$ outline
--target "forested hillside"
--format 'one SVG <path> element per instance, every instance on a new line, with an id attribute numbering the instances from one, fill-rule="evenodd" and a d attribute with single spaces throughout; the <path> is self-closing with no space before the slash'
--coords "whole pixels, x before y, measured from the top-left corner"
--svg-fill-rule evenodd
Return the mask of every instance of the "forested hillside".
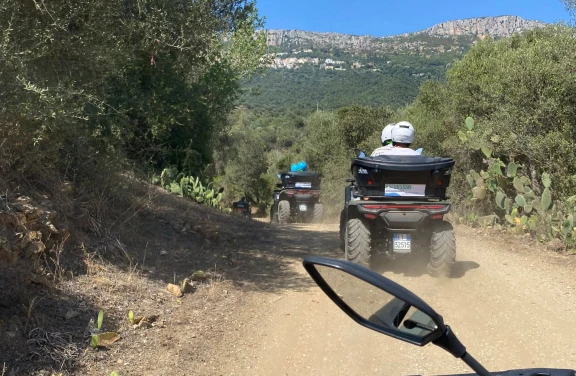
<path id="1" fill-rule="evenodd" d="M 430 51 L 410 51 L 411 42 L 406 42 L 406 50 L 402 47 L 397 51 L 388 53 L 370 52 L 359 55 L 349 53 L 335 49 L 311 52 L 280 52 L 282 58 L 276 58 L 273 67 L 241 83 L 245 93 L 239 102 L 250 108 L 272 110 L 300 109 L 309 111 L 318 106 L 324 109 L 334 109 L 351 104 L 372 105 L 385 105 L 397 108 L 413 100 L 417 94 L 419 86 L 426 80 L 444 80 L 446 69 L 470 48 L 472 41 L 468 38 L 436 38 L 427 36 L 421 38 L 431 40 L 439 44 Z"/>
<path id="2" fill-rule="evenodd" d="M 443 56 L 433 59 L 404 57 L 378 70 L 354 70 L 338 71 L 319 69 L 313 66 L 306 66 L 296 70 L 281 69 L 269 70 L 255 77 L 243 86 L 249 92 L 242 97 L 241 103 L 250 108 L 265 110 L 288 110 L 295 109 L 310 111 L 318 106 L 322 109 L 332 110 L 349 105 L 388 106 L 395 108 L 401 107 L 414 99 L 421 84 L 426 80 L 444 80 L 446 68 L 452 61 L 452 56 Z"/>
<path id="3" fill-rule="evenodd" d="M 239 101 L 250 108 L 270 110 L 299 109 L 309 111 L 318 106 L 323 109 L 335 109 L 349 105 L 366 105 L 400 107 L 414 100 L 422 83 L 426 80 L 443 81 L 448 67 L 463 56 L 477 42 L 486 38 L 497 40 L 527 30 L 544 27 L 543 23 L 512 16 L 501 16 L 449 21 L 419 32 L 389 37 L 357 36 L 333 33 L 317 33 L 295 30 L 267 30 L 267 41 L 274 59 L 265 73 L 244 81 L 242 86 L 247 92 Z"/>

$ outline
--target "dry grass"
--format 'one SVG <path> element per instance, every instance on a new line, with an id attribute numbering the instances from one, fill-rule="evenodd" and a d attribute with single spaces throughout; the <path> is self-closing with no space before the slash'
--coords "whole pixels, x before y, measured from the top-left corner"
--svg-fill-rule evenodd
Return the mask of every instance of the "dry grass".
<path id="1" fill-rule="evenodd" d="M 35 328 L 28 333 L 28 339 L 27 344 L 33 348 L 31 352 L 32 357 L 44 358 L 48 357 L 53 361 L 60 366 L 59 370 L 62 370 L 66 366 L 75 362 L 83 352 L 82 348 L 78 343 L 73 340 L 74 336 L 73 333 L 68 333 L 50 332 L 40 328 Z"/>
<path id="2" fill-rule="evenodd" d="M 55 283 L 61 280 L 63 280 L 66 274 L 66 271 L 61 262 L 61 256 L 64 250 L 64 246 L 69 237 L 69 234 L 65 239 L 55 244 L 50 253 L 45 259 L 46 263 L 46 267 L 50 270 L 53 277 L 53 282 Z"/>
<path id="3" fill-rule="evenodd" d="M 29 300 L 28 304 L 23 306 L 25 310 L 26 314 L 26 322 L 24 328 L 25 332 L 28 328 L 30 323 L 33 319 L 34 311 L 35 306 L 38 300 L 38 296 L 34 296 Z M 39 324 L 37 323 L 36 322 L 35 326 Z"/>
<path id="4" fill-rule="evenodd" d="M 92 277 L 97 275 L 105 268 L 102 266 L 102 262 L 98 262 L 97 258 L 100 256 L 97 253 L 89 252 L 84 243 L 81 243 L 79 247 L 83 254 L 83 261 L 86 267 L 86 272 L 87 276 Z"/>
<path id="5" fill-rule="evenodd" d="M 234 287 L 231 281 L 225 279 L 223 274 L 210 274 L 209 282 L 205 288 L 206 296 L 206 300 L 212 302 L 219 300 L 223 296 L 227 294 Z"/>

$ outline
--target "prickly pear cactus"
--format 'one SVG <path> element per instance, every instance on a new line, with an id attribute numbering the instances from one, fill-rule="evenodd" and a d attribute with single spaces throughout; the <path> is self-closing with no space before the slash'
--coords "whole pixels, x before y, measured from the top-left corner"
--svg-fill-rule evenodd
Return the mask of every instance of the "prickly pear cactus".
<path id="1" fill-rule="evenodd" d="M 160 179 L 163 188 L 164 188 L 170 192 L 203 204 L 222 210 L 220 203 L 222 199 L 222 194 L 213 188 L 213 183 L 210 183 L 206 186 L 204 186 L 198 177 L 186 176 L 182 174 L 176 174 L 176 171 L 172 168 L 167 168 L 162 171 Z"/>
<path id="2" fill-rule="evenodd" d="M 476 131 L 477 125 L 472 117 L 467 117 L 464 122 L 464 127 L 458 131 L 458 136 L 461 141 L 469 150 L 478 151 L 486 167 L 480 171 L 471 170 L 464 176 L 470 188 L 468 201 L 471 209 L 476 207 L 477 202 L 483 201 L 482 207 L 490 207 L 485 205 L 490 202 L 504 224 L 508 224 L 509 230 L 515 234 L 522 234 L 528 231 L 536 235 L 542 241 L 555 237 L 562 240 L 569 247 L 576 251 L 576 196 L 563 200 L 554 201 L 552 193 L 552 178 L 549 173 L 543 172 L 539 180 L 543 189 L 540 196 L 535 193 L 532 180 L 524 172 L 522 164 L 506 158 L 505 162 L 500 159 L 493 147 L 501 142 L 499 136 L 488 133 L 484 135 Z M 472 209 L 469 214 L 470 221 L 476 223 L 478 217 Z"/>

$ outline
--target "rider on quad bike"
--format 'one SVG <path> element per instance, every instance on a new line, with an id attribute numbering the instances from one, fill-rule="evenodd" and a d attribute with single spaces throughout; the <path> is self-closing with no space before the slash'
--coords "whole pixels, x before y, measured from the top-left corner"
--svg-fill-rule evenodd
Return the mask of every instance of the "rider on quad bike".
<path id="1" fill-rule="evenodd" d="M 393 147 L 392 142 L 392 135 L 391 133 L 393 128 L 395 124 L 388 124 L 383 130 L 381 136 L 382 147 L 375 149 L 371 155 L 372 156 L 376 156 L 380 155 L 385 154 L 386 151 L 391 149 Z"/>
<path id="2" fill-rule="evenodd" d="M 404 153 L 411 154 L 410 152 L 404 151 L 397 151 L 396 148 L 409 148 L 414 138 L 414 128 L 408 121 L 402 121 L 396 124 L 389 124 L 383 129 L 381 137 L 382 147 L 375 149 L 371 155 L 372 156 L 387 155 L 396 155 L 400 154 L 404 155 Z M 417 155 L 423 153 L 421 148 L 415 151 Z M 394 129 L 396 141 L 393 140 L 392 133 Z"/>
<path id="3" fill-rule="evenodd" d="M 381 152 L 376 155 L 418 155 L 420 154 L 416 151 L 410 148 L 415 136 L 414 126 L 405 120 L 394 125 L 390 131 L 391 137 L 392 147 L 381 151 Z"/>

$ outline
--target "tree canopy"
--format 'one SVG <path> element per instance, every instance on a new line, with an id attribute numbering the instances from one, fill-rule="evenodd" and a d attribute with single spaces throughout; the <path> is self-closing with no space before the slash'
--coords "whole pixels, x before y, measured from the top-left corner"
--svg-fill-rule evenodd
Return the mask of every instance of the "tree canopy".
<path id="1" fill-rule="evenodd" d="M 23 140 L 32 140 L 38 149 L 49 149 L 58 154 L 80 143 L 73 158 L 80 159 L 99 153 L 122 152 L 138 163 L 148 163 L 155 167 L 174 165 L 191 173 L 198 173 L 211 158 L 213 136 L 222 130 L 239 92 L 238 80 L 247 77 L 258 68 L 267 49 L 263 33 L 256 32 L 263 26 L 253 1 L 240 0 L 201 0 L 192 2 L 185 0 L 97 0 L 85 2 L 58 0 L 47 2 L 2 0 L 0 4 L 0 22 L 2 26 L 0 42 L 0 125 L 4 134 L 17 127 Z"/>

